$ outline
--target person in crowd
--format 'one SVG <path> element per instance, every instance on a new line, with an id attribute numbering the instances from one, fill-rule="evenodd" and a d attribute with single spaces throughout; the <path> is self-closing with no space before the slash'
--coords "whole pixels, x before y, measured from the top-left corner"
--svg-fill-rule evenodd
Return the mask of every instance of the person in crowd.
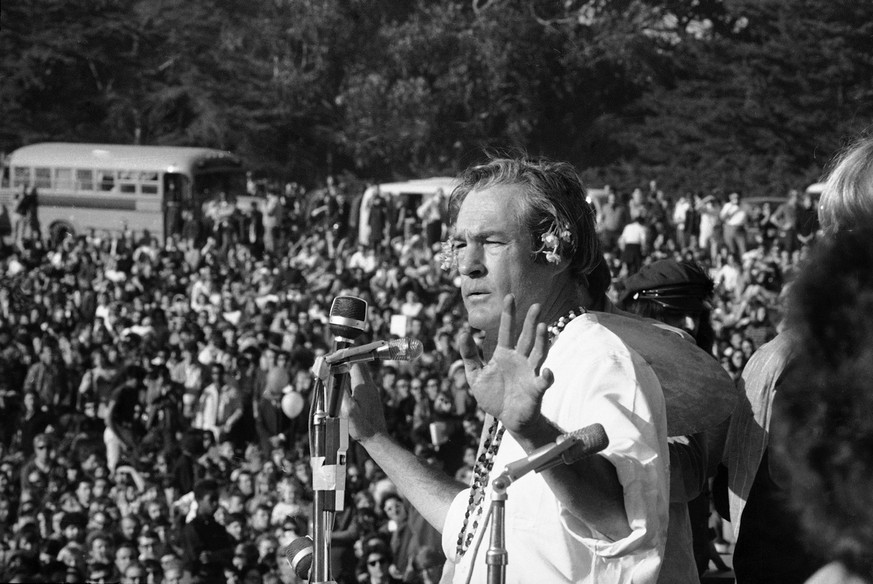
<path id="1" fill-rule="evenodd" d="M 164 366 L 157 366 L 155 373 L 158 379 L 158 394 L 146 409 L 145 436 L 142 443 L 147 443 L 157 450 L 168 451 L 177 442 L 183 431 L 184 425 L 182 414 L 182 387 L 172 381 L 170 371 Z"/>
<path id="2" fill-rule="evenodd" d="M 606 425 L 611 444 L 604 453 L 514 484 L 516 498 L 543 504 L 507 507 L 507 547 L 516 559 L 512 581 L 593 581 L 594 574 L 611 574 L 609 581 L 655 581 L 661 564 L 667 525 L 667 459 L 665 407 L 654 373 L 639 357 L 581 309 L 588 291 L 583 281 L 601 259 L 593 215 L 577 176 L 569 165 L 525 160 L 496 159 L 467 170 L 449 202 L 452 243 L 471 326 L 485 331 L 485 364 L 470 333 L 462 337 L 461 352 L 474 395 L 489 417 L 483 455 L 473 487 L 465 489 L 405 451 L 387 434 L 378 394 L 364 366 L 352 367 L 353 395 L 343 402 L 350 418 L 350 431 L 417 509 L 443 534 L 443 546 L 456 581 L 464 581 L 471 570 L 477 581 L 484 581 L 486 565 L 479 549 L 488 502 L 487 477 L 491 470 L 557 438 L 563 427 L 583 427 L 590 415 Z M 645 484 L 643 491 L 626 489 L 632 484 Z M 584 489 L 584 501 L 572 495 Z"/>
<path id="3" fill-rule="evenodd" d="M 145 372 L 143 368 L 135 365 L 128 365 L 121 376 L 121 384 L 114 389 L 108 405 L 106 417 L 107 426 L 104 435 L 106 450 L 107 464 L 110 472 L 114 472 L 119 463 L 122 453 L 135 457 L 139 451 L 140 441 L 144 435 L 144 431 L 139 413 L 141 406 L 139 402 L 139 395 L 142 388 Z"/>
<path id="4" fill-rule="evenodd" d="M 57 451 L 54 439 L 46 434 L 39 434 L 33 438 L 33 455 L 21 468 L 21 489 L 46 486 L 50 477 L 58 470 L 56 458 Z"/>
<path id="5" fill-rule="evenodd" d="M 35 390 L 25 391 L 22 401 L 23 410 L 17 420 L 12 424 L 15 429 L 15 443 L 20 445 L 21 453 L 26 459 L 34 455 L 34 439 L 38 436 L 44 434 L 49 428 L 53 428 L 54 416 L 43 410 L 40 396 Z"/>
<path id="6" fill-rule="evenodd" d="M 394 564 L 390 549 L 384 542 L 377 540 L 367 546 L 362 556 L 363 564 L 364 564 L 361 577 L 357 580 L 363 584 L 399 584 L 403 581 L 391 573 L 390 567 Z"/>
<path id="7" fill-rule="evenodd" d="M 801 536 L 809 548 L 815 550 L 830 562 L 807 580 L 807 584 L 868 584 L 873 582 L 873 539 L 868 531 L 873 487 L 873 453 L 867 445 L 873 434 L 867 409 L 873 398 L 873 259 L 873 226 L 843 231 L 817 251 L 791 290 L 790 328 L 795 334 L 795 366 L 789 371 L 775 408 L 771 430 L 771 468 L 776 470 L 789 495 L 789 506 L 800 519 Z"/>
<path id="8" fill-rule="evenodd" d="M 769 448 L 770 428 L 783 392 L 791 390 L 784 374 L 797 364 L 799 347 L 795 332 L 789 327 L 757 351 L 742 371 L 742 384 L 745 395 L 733 413 L 723 456 L 722 480 L 718 482 L 725 495 L 722 499 L 720 513 L 730 520 L 736 540 L 733 563 L 739 584 L 759 582 L 803 582 L 822 565 L 816 548 L 806 549 L 801 541 L 798 516 L 784 507 L 784 493 L 774 469 Z M 834 239 L 845 233 L 873 226 L 873 140 L 864 137 L 838 158 L 828 177 L 821 199 L 820 222 L 826 238 Z"/>
<path id="9" fill-rule="evenodd" d="M 747 211 L 745 207 L 741 202 L 741 196 L 740 192 L 735 190 L 728 195 L 728 200 L 722 207 L 719 213 L 719 217 L 721 221 L 723 230 L 723 240 L 729 251 L 732 255 L 741 258 L 745 255 L 747 247 L 747 239 L 746 226 L 749 220 Z"/>
<path id="10" fill-rule="evenodd" d="M 102 349 L 97 349 L 92 352 L 92 368 L 86 371 L 79 386 L 79 399 L 87 395 L 92 397 L 98 405 L 98 411 L 104 418 L 112 389 L 116 383 L 117 369 L 110 366 Z"/>
<path id="11" fill-rule="evenodd" d="M 812 197 L 809 193 L 804 193 L 801 197 L 799 205 L 796 212 L 796 225 L 795 229 L 798 241 L 801 246 L 809 246 L 814 242 L 820 227 L 819 217 L 819 213 L 813 202 Z"/>
<path id="12" fill-rule="evenodd" d="M 69 381 L 65 364 L 60 358 L 55 340 L 49 336 L 42 339 L 42 346 L 39 352 L 39 361 L 31 366 L 24 382 L 24 391 L 35 391 L 40 397 L 42 404 L 46 405 L 53 413 L 59 414 L 61 406 L 68 405 L 71 394 L 69 386 Z"/>
<path id="13" fill-rule="evenodd" d="M 442 240 L 446 217 L 448 196 L 441 187 L 429 197 L 426 196 L 421 204 L 416 211 L 417 216 L 421 221 L 424 228 L 424 235 L 426 239 L 427 246 L 431 248 Z"/>
<path id="14" fill-rule="evenodd" d="M 707 570 L 711 557 L 722 570 L 727 567 L 710 544 L 708 534 L 710 503 L 707 484 L 714 472 L 717 461 L 727 428 L 726 423 L 708 432 L 669 438 L 671 471 L 670 500 L 670 519 L 664 561 L 658 580 L 666 583 L 699 582 L 699 576 Z M 696 263 L 661 260 L 645 266 L 641 271 L 625 280 L 617 302 L 619 308 L 646 317 L 658 320 L 687 333 L 702 350 L 711 353 L 715 337 L 711 322 L 711 300 L 714 288 L 713 280 Z"/>
<path id="15" fill-rule="evenodd" d="M 799 193 L 796 189 L 791 189 L 788 194 L 787 199 L 776 208 L 771 217 L 771 222 L 778 227 L 779 238 L 782 248 L 790 254 L 794 251 L 798 244 L 797 235 L 797 213 Z"/>
<path id="16" fill-rule="evenodd" d="M 718 246 L 720 242 L 720 233 L 721 228 L 720 217 L 720 209 L 717 201 L 714 195 L 708 195 L 699 199 L 695 204 L 695 209 L 698 214 L 700 219 L 699 224 L 698 247 L 703 250 L 712 258 L 716 255 L 714 251 Z"/>
<path id="17" fill-rule="evenodd" d="M 618 240 L 618 245 L 621 250 L 621 257 L 625 272 L 628 275 L 634 274 L 639 270 L 643 263 L 644 258 L 648 255 L 648 231 L 643 221 L 645 215 L 641 213 L 632 218 L 630 222 L 625 225 Z"/>
<path id="18" fill-rule="evenodd" d="M 223 564 L 232 554 L 232 542 L 225 529 L 220 526 L 213 517 L 218 503 L 218 485 L 212 479 L 204 479 L 194 485 L 194 499 L 197 506 L 196 515 L 184 528 L 182 546 L 184 550 L 187 569 L 193 574 L 208 581 L 213 581 L 223 575 Z"/>
<path id="19" fill-rule="evenodd" d="M 369 247 L 381 253 L 385 247 L 390 220 L 390 216 L 392 209 L 386 197 L 382 194 L 377 186 L 369 203 L 368 228 L 369 226 Z"/>
<path id="20" fill-rule="evenodd" d="M 215 420 L 216 440 L 229 440 L 235 448 L 241 449 L 243 445 L 243 432 L 239 423 L 242 419 L 245 411 L 242 395 L 234 384 L 233 379 L 227 380 L 227 375 L 223 367 L 219 365 L 219 367 L 213 366 L 213 378 L 218 391 L 218 400 Z"/>
<path id="21" fill-rule="evenodd" d="M 116 549 L 114 559 L 114 564 L 116 569 L 119 574 L 124 574 L 129 566 L 135 563 L 137 556 L 136 546 L 132 543 L 126 542 L 119 545 Z"/>
<path id="22" fill-rule="evenodd" d="M 628 212 L 625 206 L 620 203 L 615 192 L 610 191 L 607 196 L 607 200 L 600 208 L 600 215 L 598 219 L 598 224 L 601 228 L 600 233 L 601 243 L 605 251 L 610 252 L 614 251 L 618 246 L 618 240 L 625 226 L 628 222 Z"/>

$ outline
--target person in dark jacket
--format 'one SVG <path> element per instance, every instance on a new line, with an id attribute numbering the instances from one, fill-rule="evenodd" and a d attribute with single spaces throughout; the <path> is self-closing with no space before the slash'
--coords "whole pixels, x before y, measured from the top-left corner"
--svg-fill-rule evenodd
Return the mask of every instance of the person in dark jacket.
<path id="1" fill-rule="evenodd" d="M 210 479 L 203 479 L 194 485 L 194 495 L 197 506 L 196 516 L 183 528 L 182 541 L 185 564 L 195 578 L 199 578 L 203 582 L 214 582 L 223 577 L 224 566 L 229 565 L 232 556 L 233 542 L 224 527 L 217 522 L 213 516 L 218 506 L 218 487 L 216 482 Z"/>

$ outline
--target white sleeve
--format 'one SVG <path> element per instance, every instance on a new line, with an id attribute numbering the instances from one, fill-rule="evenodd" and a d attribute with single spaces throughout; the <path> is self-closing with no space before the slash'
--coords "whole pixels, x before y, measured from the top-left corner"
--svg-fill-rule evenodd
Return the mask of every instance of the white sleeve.
<path id="1" fill-rule="evenodd" d="M 613 334 L 598 324 L 593 332 L 590 326 L 583 326 L 569 327 L 562 333 L 580 337 L 573 343 L 563 343 L 544 365 L 550 367 L 554 356 L 556 381 L 544 400 L 544 412 L 564 430 L 570 431 L 596 423 L 603 424 L 610 443 L 601 454 L 614 465 L 623 488 L 625 508 L 632 533 L 613 543 L 564 509 L 560 510 L 563 523 L 570 534 L 600 557 L 616 557 L 636 553 L 641 550 L 663 548 L 668 518 L 669 478 L 665 404 L 660 386 L 650 366 L 638 355 L 630 350 Z"/>

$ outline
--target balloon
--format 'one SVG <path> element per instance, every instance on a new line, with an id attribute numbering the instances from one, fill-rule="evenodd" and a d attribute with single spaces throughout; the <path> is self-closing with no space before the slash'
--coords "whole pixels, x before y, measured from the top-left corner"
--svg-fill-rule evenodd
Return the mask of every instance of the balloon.
<path id="1" fill-rule="evenodd" d="M 291 392 L 284 395 L 281 402 L 282 409 L 286 416 L 293 419 L 301 413 L 304 407 L 304 400 L 298 392 Z"/>

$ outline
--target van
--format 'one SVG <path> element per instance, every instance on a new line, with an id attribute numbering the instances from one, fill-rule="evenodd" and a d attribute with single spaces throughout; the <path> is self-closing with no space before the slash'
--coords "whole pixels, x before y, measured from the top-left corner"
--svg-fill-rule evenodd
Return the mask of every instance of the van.
<path id="1" fill-rule="evenodd" d="M 818 182 L 810 185 L 806 188 L 805 193 L 811 196 L 815 202 L 822 194 L 826 184 L 825 182 Z"/>
<path id="2" fill-rule="evenodd" d="M 369 219 L 370 203 L 377 190 L 384 196 L 392 200 L 393 206 L 398 212 L 397 217 L 404 216 L 408 219 L 417 218 L 416 211 L 423 203 L 439 191 L 448 196 L 459 183 L 458 179 L 453 177 L 431 177 L 427 178 L 401 182 L 385 183 L 368 187 L 365 191 L 361 200 L 360 211 L 358 241 L 363 244 L 368 243 L 370 235 Z"/>

